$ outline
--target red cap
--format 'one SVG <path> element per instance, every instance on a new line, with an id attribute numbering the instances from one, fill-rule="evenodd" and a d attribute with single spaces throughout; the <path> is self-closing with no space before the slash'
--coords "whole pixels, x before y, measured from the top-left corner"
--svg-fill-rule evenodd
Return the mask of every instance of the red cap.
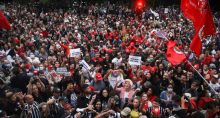
<path id="1" fill-rule="evenodd" d="M 198 70 L 199 68 L 199 64 L 196 64 L 195 63 L 194 68 Z"/>
<path id="2" fill-rule="evenodd" d="M 89 86 L 89 88 L 92 92 L 93 91 L 95 90 L 94 86 Z"/>
<path id="3" fill-rule="evenodd" d="M 37 69 L 36 71 L 35 69 L 33 72 L 34 75 L 37 75 L 38 73 Z"/>
<path id="4" fill-rule="evenodd" d="M 154 116 L 160 116 L 160 109 L 158 108 L 153 108 L 152 112 Z"/>
<path id="5" fill-rule="evenodd" d="M 29 64 L 25 64 L 25 69 L 29 70 L 31 67 L 31 65 Z"/>
<path id="6" fill-rule="evenodd" d="M 135 44 L 136 43 L 132 42 L 131 41 L 130 46 L 134 46 Z"/>
<path id="7" fill-rule="evenodd" d="M 103 80 L 101 73 L 96 73 L 96 80 Z"/>

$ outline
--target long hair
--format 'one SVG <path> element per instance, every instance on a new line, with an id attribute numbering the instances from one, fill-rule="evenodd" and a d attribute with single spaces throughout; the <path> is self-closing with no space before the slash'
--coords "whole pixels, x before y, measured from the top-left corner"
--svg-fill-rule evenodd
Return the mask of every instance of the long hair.
<path id="1" fill-rule="evenodd" d="M 105 88 L 101 90 L 99 94 L 99 99 L 102 101 L 108 101 L 109 99 L 109 94 L 110 94 L 108 89 L 106 88 Z M 103 93 L 104 89 L 105 90 L 108 92 L 108 96 L 106 97 L 104 97 L 102 93 Z"/>

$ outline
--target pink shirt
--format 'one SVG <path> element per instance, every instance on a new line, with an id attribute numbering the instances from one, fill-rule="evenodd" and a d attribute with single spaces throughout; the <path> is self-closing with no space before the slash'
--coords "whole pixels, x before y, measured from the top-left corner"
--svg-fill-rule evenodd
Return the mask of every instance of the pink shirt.
<path id="1" fill-rule="evenodd" d="M 126 92 L 124 87 L 120 87 L 122 88 L 116 88 L 116 91 L 119 92 L 120 92 L 120 97 L 124 102 L 125 98 L 125 94 Z M 135 92 L 135 91 L 131 89 L 132 90 L 128 91 L 128 100 L 131 101 Z"/>

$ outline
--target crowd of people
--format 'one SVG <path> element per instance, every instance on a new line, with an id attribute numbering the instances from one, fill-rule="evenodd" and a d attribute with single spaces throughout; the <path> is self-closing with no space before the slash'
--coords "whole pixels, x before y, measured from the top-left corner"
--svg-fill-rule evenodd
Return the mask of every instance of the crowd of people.
<path id="1" fill-rule="evenodd" d="M 185 19 L 179 8 L 173 7 L 159 7 L 153 10 L 160 15 L 156 17 L 149 9 L 143 10 L 142 14 L 137 14 L 126 5 L 118 4 L 110 4 L 106 2 L 101 4 L 90 4 L 86 6 L 79 6 L 68 10 L 58 9 L 53 9 L 46 11 L 42 11 L 31 6 L 10 4 L 6 5 L 4 12 L 8 18 L 11 24 L 11 30 L 7 31 L 1 30 L 0 37 L 0 117 L 5 118 L 85 118 L 166 118 L 170 117 L 175 118 L 216 118 L 220 117 L 220 99 L 219 95 L 220 89 L 220 39 L 219 41 L 220 16 L 219 12 L 213 13 L 217 31 L 216 35 L 203 39 L 203 43 L 202 54 L 197 58 L 189 48 L 189 45 L 194 32 L 192 23 Z M 188 61 L 182 62 L 181 64 L 174 66 L 166 59 L 166 39 L 158 37 L 154 31 L 165 31 L 167 39 L 176 41 L 178 46 L 187 56 Z M 130 65 L 128 59 L 130 55 L 141 57 L 141 65 Z M 71 57 L 71 49 L 80 49 L 80 54 Z M 203 76 L 207 83 L 203 79 L 197 72 Z"/>

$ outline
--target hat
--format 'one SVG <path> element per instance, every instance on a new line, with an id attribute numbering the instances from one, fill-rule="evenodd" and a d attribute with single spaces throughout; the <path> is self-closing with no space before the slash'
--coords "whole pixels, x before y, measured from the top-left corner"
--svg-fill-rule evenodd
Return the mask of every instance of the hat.
<path id="1" fill-rule="evenodd" d="M 89 86 L 89 89 L 92 91 L 96 90 L 95 89 L 95 87 L 93 86 Z"/>
<path id="2" fill-rule="evenodd" d="M 34 70 L 33 73 L 34 75 L 38 75 L 38 70 Z"/>
<path id="3" fill-rule="evenodd" d="M 196 64 L 195 63 L 194 68 L 198 70 L 200 68 L 199 65 L 200 64 Z"/>
<path id="4" fill-rule="evenodd" d="M 129 107 L 125 107 L 121 112 L 121 115 L 124 116 L 128 116 L 130 114 L 131 110 Z"/>
<path id="5" fill-rule="evenodd" d="M 96 80 L 103 80 L 101 73 L 96 73 Z"/>
<path id="6" fill-rule="evenodd" d="M 25 64 L 25 69 L 29 70 L 31 67 L 31 65 L 29 64 Z"/>
<path id="7" fill-rule="evenodd" d="M 158 116 L 160 116 L 160 109 L 158 108 L 153 108 L 152 111 L 153 115 Z"/>

